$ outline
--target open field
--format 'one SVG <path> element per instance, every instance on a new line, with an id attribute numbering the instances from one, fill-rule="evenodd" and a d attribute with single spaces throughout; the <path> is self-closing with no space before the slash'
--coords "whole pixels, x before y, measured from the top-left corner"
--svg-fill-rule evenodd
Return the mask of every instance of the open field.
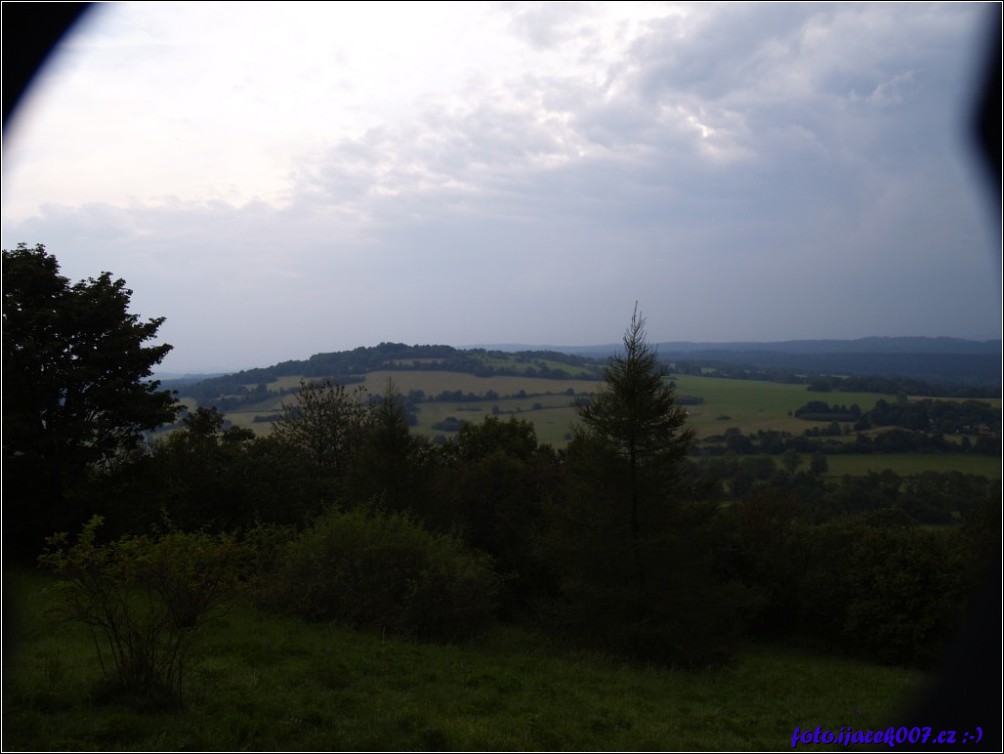
<path id="1" fill-rule="evenodd" d="M 918 671 L 870 664 L 788 648 L 749 647 L 731 665 L 695 673 L 631 665 L 594 655 L 562 649 L 527 631 L 501 627 L 475 643 L 461 646 L 427 645 L 265 614 L 242 602 L 206 630 L 187 671 L 186 706 L 181 710 L 142 711 L 129 700 L 106 700 L 91 695 L 100 670 L 86 629 L 50 620 L 54 582 L 40 574 L 20 572 L 8 577 L 5 593 L 16 597 L 20 629 L 14 654 L 8 655 L 4 680 L 3 750 L 602 750 L 788 750 L 794 727 L 866 730 L 905 722 L 896 715 L 923 686 L 927 677 Z M 833 746 L 804 747 L 824 751 Z"/>

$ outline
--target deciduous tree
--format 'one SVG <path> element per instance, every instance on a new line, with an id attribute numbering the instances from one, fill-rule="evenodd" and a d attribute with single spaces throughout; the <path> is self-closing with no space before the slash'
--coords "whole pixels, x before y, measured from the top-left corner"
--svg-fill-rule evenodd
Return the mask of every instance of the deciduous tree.
<path id="1" fill-rule="evenodd" d="M 72 511 L 69 492 L 88 468 L 138 445 L 144 431 L 173 420 L 179 409 L 174 397 L 149 376 L 171 349 L 170 344 L 145 345 L 156 338 L 164 318 L 144 320 L 129 311 L 132 291 L 109 273 L 73 284 L 59 273 L 58 261 L 40 244 L 31 249 L 21 243 L 14 251 L 3 250 L 3 482 L 6 543 L 34 555 L 52 530 L 78 527 L 93 511 Z"/>
<path id="2" fill-rule="evenodd" d="M 297 449 L 317 467 L 336 476 L 342 476 L 346 471 L 351 457 L 359 450 L 366 438 L 372 423 L 372 416 L 365 398 L 365 390 L 360 387 L 350 393 L 343 385 L 326 380 L 322 382 L 301 382 L 301 387 L 293 402 L 284 404 L 282 417 L 275 425 L 273 436 Z"/>

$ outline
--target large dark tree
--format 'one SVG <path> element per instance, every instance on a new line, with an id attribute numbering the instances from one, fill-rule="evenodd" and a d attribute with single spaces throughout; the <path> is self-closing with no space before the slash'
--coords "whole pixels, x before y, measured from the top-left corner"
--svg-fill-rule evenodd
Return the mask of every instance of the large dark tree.
<path id="1" fill-rule="evenodd" d="M 171 349 L 171 345 L 144 345 L 155 338 L 164 318 L 143 320 L 128 311 L 132 292 L 121 279 L 113 279 L 109 273 L 73 284 L 59 273 L 58 261 L 39 244 L 30 249 L 23 243 L 13 250 L 3 250 L 3 493 L 5 544 L 24 554 L 35 554 L 45 535 L 58 528 L 78 526 L 92 511 L 75 510 L 73 490 L 89 470 L 137 446 L 144 431 L 174 420 L 179 407 L 170 393 L 159 390 L 159 383 L 149 379 L 153 369 Z"/>

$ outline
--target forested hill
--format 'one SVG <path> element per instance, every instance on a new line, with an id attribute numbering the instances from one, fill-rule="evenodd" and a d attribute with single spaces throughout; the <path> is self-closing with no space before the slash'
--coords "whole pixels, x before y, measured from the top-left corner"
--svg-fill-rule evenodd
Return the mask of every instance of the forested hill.
<path id="1" fill-rule="evenodd" d="M 257 368 L 186 384 L 183 393 L 196 399 L 201 404 L 213 404 L 222 396 L 238 396 L 268 390 L 268 385 L 284 377 L 297 376 L 309 379 L 330 379 L 334 382 L 349 384 L 362 381 L 366 373 L 377 370 L 427 370 L 461 372 L 483 377 L 494 376 L 515 376 L 560 379 L 602 380 L 603 362 L 591 358 L 554 351 L 522 351 L 514 353 L 478 348 L 464 350 L 445 345 L 409 345 L 385 342 L 373 347 L 361 347 L 348 351 L 316 354 L 305 360 L 289 360 L 267 368 Z M 180 388 L 170 381 L 164 381 L 164 388 Z"/>

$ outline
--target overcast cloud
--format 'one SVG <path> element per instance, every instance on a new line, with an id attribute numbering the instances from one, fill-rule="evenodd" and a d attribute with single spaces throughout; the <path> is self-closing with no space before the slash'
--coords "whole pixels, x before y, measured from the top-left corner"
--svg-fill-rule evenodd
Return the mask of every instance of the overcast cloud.
<path id="1" fill-rule="evenodd" d="M 990 7 L 976 4 L 376 3 L 303 3 L 125 3 L 100 6 L 63 46 L 4 140 L 2 246 L 44 243 L 74 281 L 109 269 L 134 289 L 134 310 L 144 317 L 166 316 L 161 335 L 176 348 L 162 365 L 169 371 L 233 370 L 390 340 L 410 343 L 580 345 L 618 341 L 637 299 L 648 319 L 651 340 L 735 341 L 906 335 L 1000 338 L 1001 300 L 999 216 L 966 143 Z"/>

